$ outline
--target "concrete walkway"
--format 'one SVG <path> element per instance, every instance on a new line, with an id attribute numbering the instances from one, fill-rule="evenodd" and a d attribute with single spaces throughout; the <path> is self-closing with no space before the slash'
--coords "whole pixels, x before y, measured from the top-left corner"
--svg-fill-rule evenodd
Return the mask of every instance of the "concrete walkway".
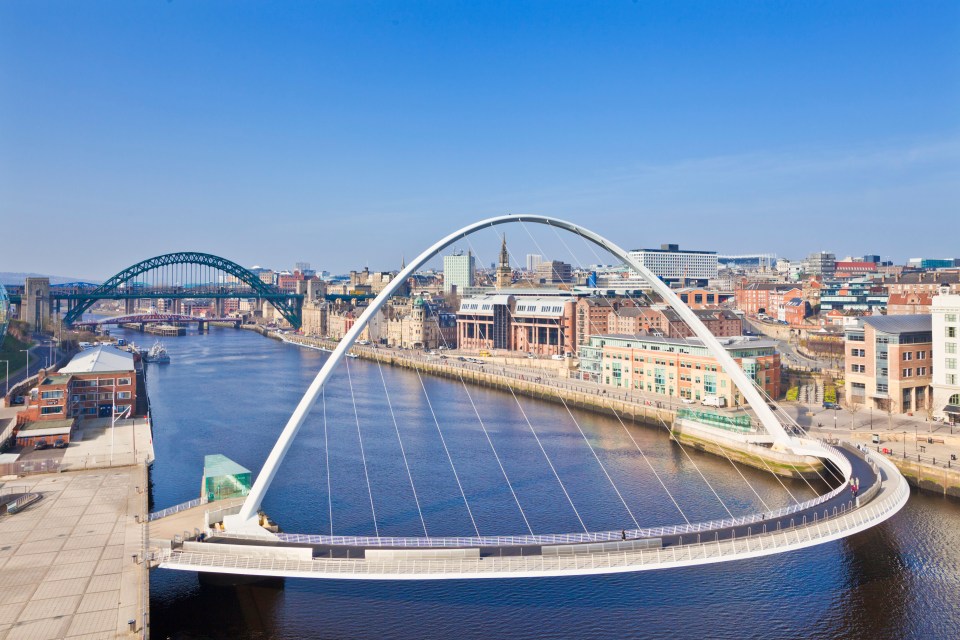
<path id="1" fill-rule="evenodd" d="M 44 498 L 22 512 L 0 517 L 0 640 L 77 638 L 94 639 L 142 637 L 144 614 L 148 607 L 147 568 L 140 560 L 144 539 L 142 525 L 146 508 L 145 489 L 146 475 L 143 465 L 130 467 L 27 476 L 6 482 L 4 488 L 40 493 Z M 136 620 L 136 632 L 131 632 L 128 622 Z"/>

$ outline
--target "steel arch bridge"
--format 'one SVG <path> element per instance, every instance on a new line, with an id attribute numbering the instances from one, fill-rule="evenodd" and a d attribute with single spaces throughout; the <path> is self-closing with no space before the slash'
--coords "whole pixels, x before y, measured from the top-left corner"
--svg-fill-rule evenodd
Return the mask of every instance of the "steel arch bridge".
<path id="1" fill-rule="evenodd" d="M 253 272 L 230 260 L 210 254 L 195 252 L 175 252 L 147 259 L 126 268 L 95 288 L 77 287 L 61 294 L 54 294 L 58 300 L 66 300 L 70 308 L 64 317 L 65 324 L 72 326 L 99 300 L 133 300 L 140 299 L 255 298 L 269 302 L 295 328 L 301 327 L 303 295 L 284 292 L 273 285 L 265 283 Z M 144 285 L 137 278 L 166 269 L 166 280 Z M 210 275 L 226 274 L 236 279 L 239 283 L 210 282 Z"/>
<path id="2" fill-rule="evenodd" d="M 221 544 L 184 542 L 161 551 L 150 560 L 165 568 L 210 573 L 336 579 L 413 580 L 532 577 L 616 573 L 705 564 L 776 554 L 838 540 L 878 524 L 896 514 L 910 497 L 907 482 L 891 462 L 848 445 L 837 447 L 788 432 L 746 375 L 704 325 L 670 289 L 617 245 L 585 228 L 552 217 L 521 215 L 491 218 L 471 224 L 438 241 L 402 270 L 369 306 L 330 355 L 287 422 L 244 503 L 205 513 L 205 525 Z M 830 492 L 787 508 L 714 521 L 648 529 L 511 536 L 428 537 L 409 538 L 272 534 L 259 525 L 258 511 L 282 461 L 334 368 L 346 355 L 371 318 L 410 275 L 445 248 L 477 230 L 512 222 L 541 224 L 568 231 L 612 253 L 637 272 L 679 313 L 731 378 L 773 441 L 773 450 L 830 461 L 837 470 L 839 483 Z M 863 496 L 846 497 L 850 483 L 862 484 Z M 211 516 L 222 518 L 222 526 L 213 534 Z"/>

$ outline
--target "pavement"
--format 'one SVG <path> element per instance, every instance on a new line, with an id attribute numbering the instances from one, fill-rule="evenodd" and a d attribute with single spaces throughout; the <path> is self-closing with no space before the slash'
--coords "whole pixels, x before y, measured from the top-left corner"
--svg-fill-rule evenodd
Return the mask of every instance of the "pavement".
<path id="1" fill-rule="evenodd" d="M 5 483 L 4 489 L 40 493 L 44 498 L 20 513 L 0 516 L 0 640 L 99 639 L 137 636 L 130 631 L 129 620 L 135 620 L 139 630 L 148 604 L 146 587 L 147 566 L 138 560 L 142 551 L 143 533 L 137 517 L 143 518 L 146 507 L 143 466 L 26 476 Z"/>

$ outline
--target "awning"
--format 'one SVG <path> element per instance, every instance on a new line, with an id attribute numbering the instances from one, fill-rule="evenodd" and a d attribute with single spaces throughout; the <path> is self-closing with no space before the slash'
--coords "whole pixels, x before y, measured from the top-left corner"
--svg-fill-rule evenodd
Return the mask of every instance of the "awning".
<path id="1" fill-rule="evenodd" d="M 946 405 L 943 412 L 950 414 L 960 415 L 960 405 Z"/>

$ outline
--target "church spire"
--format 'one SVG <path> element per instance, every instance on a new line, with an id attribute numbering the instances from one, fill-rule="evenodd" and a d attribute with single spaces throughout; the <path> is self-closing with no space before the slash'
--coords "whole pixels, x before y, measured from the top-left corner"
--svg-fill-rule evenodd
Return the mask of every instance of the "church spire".
<path id="1" fill-rule="evenodd" d="M 509 253 L 506 246 L 505 232 L 502 237 L 502 244 L 499 265 L 496 272 L 496 288 L 501 289 L 506 288 L 512 285 L 512 269 L 510 265 Z"/>

